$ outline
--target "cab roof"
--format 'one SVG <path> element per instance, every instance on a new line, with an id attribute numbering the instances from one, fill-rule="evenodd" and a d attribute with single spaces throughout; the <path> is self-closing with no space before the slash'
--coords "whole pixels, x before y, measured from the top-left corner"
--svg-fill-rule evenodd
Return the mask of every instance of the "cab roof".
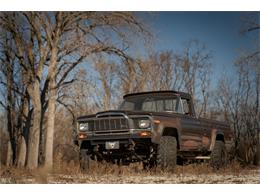
<path id="1" fill-rule="evenodd" d="M 143 95 L 168 95 L 166 94 L 170 95 L 168 94 L 178 95 L 186 99 L 191 99 L 191 97 L 189 93 L 182 92 L 178 91 L 168 90 L 164 90 L 162 91 L 148 91 L 144 92 L 132 93 L 124 95 L 123 98 L 126 98 L 134 96 Z"/>

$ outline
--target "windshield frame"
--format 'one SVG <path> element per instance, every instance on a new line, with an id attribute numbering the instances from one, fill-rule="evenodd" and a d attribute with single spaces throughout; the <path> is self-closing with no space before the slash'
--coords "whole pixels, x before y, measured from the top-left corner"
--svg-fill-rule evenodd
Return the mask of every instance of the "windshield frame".
<path id="1" fill-rule="evenodd" d="M 180 95 L 176 94 L 164 95 L 159 94 L 157 95 L 152 95 L 154 96 L 148 95 L 150 96 L 144 95 L 133 96 L 124 98 L 123 102 L 120 104 L 119 109 L 120 110 L 139 111 L 156 112 L 163 112 L 178 113 L 183 114 L 183 107 Z M 158 101 L 163 100 L 163 109 L 159 111 L 158 110 L 156 105 L 156 109 L 154 110 L 144 110 L 143 107 L 143 103 L 148 99 L 149 99 L 155 102 Z M 166 101 L 164 100 L 172 100 L 174 99 L 178 100 L 176 101 L 175 110 L 166 110 Z M 125 106 L 126 103 L 133 103 L 134 108 L 129 109 L 129 106 Z M 158 103 L 154 103 L 156 104 Z M 133 101 L 130 101 L 131 100 Z"/>

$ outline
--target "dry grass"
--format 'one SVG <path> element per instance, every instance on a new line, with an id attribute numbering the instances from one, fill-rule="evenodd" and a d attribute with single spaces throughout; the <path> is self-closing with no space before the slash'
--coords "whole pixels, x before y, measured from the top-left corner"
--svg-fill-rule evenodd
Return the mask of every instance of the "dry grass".
<path id="1" fill-rule="evenodd" d="M 233 162 L 225 168 L 215 171 L 207 163 L 193 164 L 182 166 L 177 166 L 175 172 L 173 173 L 158 170 L 146 171 L 142 170 L 142 165 L 137 163 L 129 166 L 118 166 L 116 165 L 96 163 L 91 166 L 91 171 L 87 173 L 82 173 L 77 163 L 71 162 L 67 163 L 57 160 L 51 173 L 47 173 L 46 169 L 40 168 L 34 171 L 31 171 L 24 169 L 1 167 L 0 174 L 0 183 L 260 183 L 260 170 L 256 167 L 242 167 L 239 163 Z"/>

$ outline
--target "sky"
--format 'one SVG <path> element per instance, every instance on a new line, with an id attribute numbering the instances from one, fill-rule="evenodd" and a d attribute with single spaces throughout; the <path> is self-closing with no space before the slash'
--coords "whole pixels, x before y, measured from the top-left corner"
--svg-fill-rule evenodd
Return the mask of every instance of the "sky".
<path id="1" fill-rule="evenodd" d="M 201 43 L 205 44 L 212 53 L 213 57 L 212 61 L 213 67 L 213 84 L 215 85 L 218 79 L 220 79 L 223 74 L 230 76 L 234 75 L 234 71 L 233 64 L 243 49 L 251 49 L 255 46 L 256 38 L 257 36 L 251 34 L 241 35 L 242 23 L 241 17 L 242 19 L 246 12 L 149 12 L 151 13 L 143 12 L 137 14 L 148 22 L 157 38 L 154 45 L 156 51 L 165 50 L 181 51 L 185 43 L 192 39 L 198 39 Z"/>
<path id="2" fill-rule="evenodd" d="M 233 65 L 242 50 L 254 48 L 256 41 L 259 45 L 259 41 L 254 37 L 260 36 L 253 33 L 251 33 L 244 35 L 241 34 L 242 22 L 241 18 L 247 13 L 243 12 L 178 12 L 135 12 L 150 28 L 156 39 L 153 44 L 154 50 L 156 51 L 171 50 L 174 52 L 182 51 L 185 43 L 192 39 L 196 39 L 207 46 L 208 50 L 212 51 L 213 58 L 212 63 L 213 67 L 212 72 L 212 85 L 213 89 L 217 84 L 217 82 L 223 74 L 231 77 L 235 75 L 235 71 Z M 133 49 L 142 54 L 142 47 Z"/>

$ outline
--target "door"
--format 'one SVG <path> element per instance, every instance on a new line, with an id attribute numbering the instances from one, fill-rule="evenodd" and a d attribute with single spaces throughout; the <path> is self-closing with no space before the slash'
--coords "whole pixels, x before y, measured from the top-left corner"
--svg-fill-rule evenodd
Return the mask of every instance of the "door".
<path id="1" fill-rule="evenodd" d="M 184 115 L 181 120 L 182 131 L 181 140 L 181 150 L 186 151 L 197 150 L 201 150 L 202 148 L 202 141 L 203 129 L 201 129 L 201 124 L 199 120 L 192 114 L 191 107 L 188 100 L 186 99 L 182 99 L 182 103 Z"/>

